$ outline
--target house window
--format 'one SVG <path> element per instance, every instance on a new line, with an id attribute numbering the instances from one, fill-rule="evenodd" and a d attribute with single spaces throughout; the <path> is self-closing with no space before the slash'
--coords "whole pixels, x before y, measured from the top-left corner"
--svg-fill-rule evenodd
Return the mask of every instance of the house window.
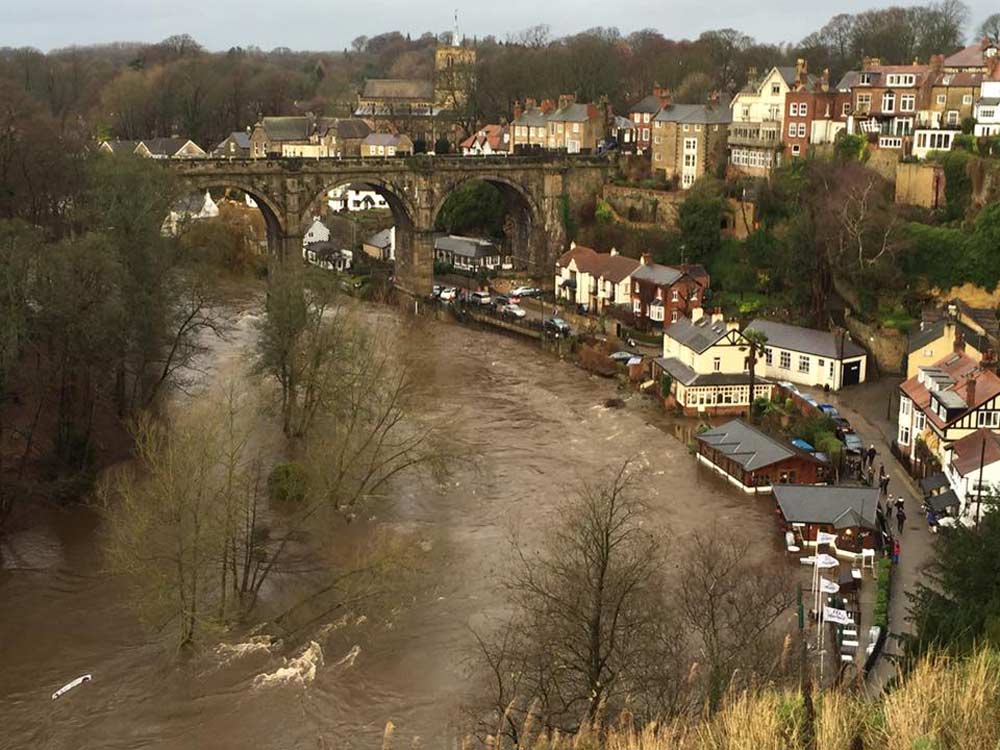
<path id="1" fill-rule="evenodd" d="M 810 359 L 808 355 L 799 355 L 798 360 L 798 373 L 809 373 L 810 369 Z"/>
<path id="2" fill-rule="evenodd" d="M 745 121 L 749 120 L 750 116 L 750 107 L 745 105 L 742 109 L 742 119 Z"/>
<path id="3" fill-rule="evenodd" d="M 807 117 L 808 111 L 807 104 L 803 101 L 799 106 L 799 116 L 803 117 Z"/>
<path id="4" fill-rule="evenodd" d="M 890 91 L 884 93 L 882 101 L 882 112 L 892 112 L 895 108 L 895 93 Z"/>
<path id="5" fill-rule="evenodd" d="M 963 100 L 962 98 L 963 105 L 971 105 L 973 100 L 973 99 L 972 95 L 966 94 L 967 95 L 963 95 Z"/>
<path id="6" fill-rule="evenodd" d="M 947 98 L 946 94 L 938 94 L 936 98 L 936 104 L 942 106 L 946 104 Z"/>
<path id="7" fill-rule="evenodd" d="M 987 411 L 980 411 L 977 415 L 977 427 L 982 428 L 993 429 L 1000 428 L 1000 411 L 992 410 Z"/>
<path id="8" fill-rule="evenodd" d="M 869 112 L 871 105 L 871 94 L 858 94 L 857 99 L 857 104 L 856 109 L 861 112 Z"/>
<path id="9" fill-rule="evenodd" d="M 850 114 L 851 110 L 851 106 L 850 102 L 844 102 L 842 105 L 842 116 L 846 117 Z"/>
<path id="10" fill-rule="evenodd" d="M 640 300 L 636 299 L 637 300 L 633 300 L 633 314 L 641 314 L 641 304 Z"/>
<path id="11" fill-rule="evenodd" d="M 899 429 L 898 438 L 898 443 L 902 445 L 909 445 L 910 441 L 910 427 L 906 425 L 900 425 Z"/>
<path id="12" fill-rule="evenodd" d="M 818 359 L 817 368 L 819 373 L 821 374 L 825 366 L 825 360 L 821 358 Z"/>
<path id="13" fill-rule="evenodd" d="M 911 74 L 891 74 L 887 76 L 887 85 L 892 86 L 913 86 L 915 83 L 915 75 Z"/>
<path id="14" fill-rule="evenodd" d="M 656 152 L 654 156 L 654 160 L 658 162 L 663 160 L 662 159 L 662 154 L 658 152 Z"/>
<path id="15" fill-rule="evenodd" d="M 642 122 L 645 123 L 649 123 L 650 121 L 650 113 L 643 113 L 642 118 Z"/>
<path id="16" fill-rule="evenodd" d="M 662 140 L 661 136 L 658 135 L 654 137 L 654 143 L 657 145 L 661 144 Z"/>
<path id="17" fill-rule="evenodd" d="M 789 115 L 793 117 L 798 116 L 798 102 L 792 102 L 789 106 Z"/>
<path id="18" fill-rule="evenodd" d="M 671 312 L 671 321 L 672 323 L 676 323 L 678 321 L 679 317 L 679 313 L 676 309 Z"/>
<path id="19" fill-rule="evenodd" d="M 798 137 L 803 139 L 806 135 L 806 123 L 798 123 Z"/>
<path id="20" fill-rule="evenodd" d="M 580 131 L 580 124 L 578 123 L 573 123 L 573 133 L 579 133 Z"/>
<path id="21" fill-rule="evenodd" d="M 799 144 L 793 144 L 791 147 L 791 152 L 793 156 L 797 156 L 801 154 L 801 149 Z"/>
<path id="22" fill-rule="evenodd" d="M 787 351 L 781 351 L 779 358 L 779 368 L 787 370 L 791 368 L 791 353 Z"/>
<path id="23" fill-rule="evenodd" d="M 671 298 L 672 302 L 678 302 L 679 300 L 679 292 L 676 288 L 671 291 Z"/>
<path id="24" fill-rule="evenodd" d="M 682 177 L 682 184 L 685 188 L 689 187 L 693 184 L 694 180 L 694 175 L 689 173 L 685 173 Z"/>
<path id="25" fill-rule="evenodd" d="M 915 109 L 915 95 L 909 94 L 900 95 L 900 111 L 907 112 L 913 112 Z"/>
<path id="26" fill-rule="evenodd" d="M 683 130 L 684 132 L 688 132 L 690 128 L 691 127 L 687 124 L 684 124 L 683 126 Z"/>
<path id="27" fill-rule="evenodd" d="M 767 366 L 771 366 L 773 363 L 773 352 L 770 347 L 766 347 L 764 351 L 765 357 L 765 362 Z"/>
<path id="28" fill-rule="evenodd" d="M 926 415 L 922 412 L 917 412 L 914 416 L 914 429 L 916 433 L 920 433 L 925 429 L 926 421 Z"/>
<path id="29" fill-rule="evenodd" d="M 774 96 L 780 95 L 781 91 L 780 84 L 776 83 L 772 83 L 771 88 L 771 95 Z"/>
<path id="30" fill-rule="evenodd" d="M 859 83 L 862 85 L 870 85 L 871 83 L 872 73 L 861 73 L 859 79 Z"/>
<path id="31" fill-rule="evenodd" d="M 834 361 L 830 361 L 829 366 L 829 376 L 831 379 L 834 378 L 835 370 L 835 363 Z"/>
<path id="32" fill-rule="evenodd" d="M 721 372 L 721 357 L 713 357 L 713 372 Z"/>
<path id="33" fill-rule="evenodd" d="M 789 138 L 795 138 L 797 131 L 797 127 L 795 123 L 790 123 L 788 128 L 788 132 Z"/>
<path id="34" fill-rule="evenodd" d="M 959 122 L 959 111 L 952 110 L 947 112 L 947 123 L 950 125 L 957 125 Z"/>
<path id="35" fill-rule="evenodd" d="M 909 398 L 904 396 L 900 398 L 899 415 L 905 417 L 911 415 L 912 402 Z"/>

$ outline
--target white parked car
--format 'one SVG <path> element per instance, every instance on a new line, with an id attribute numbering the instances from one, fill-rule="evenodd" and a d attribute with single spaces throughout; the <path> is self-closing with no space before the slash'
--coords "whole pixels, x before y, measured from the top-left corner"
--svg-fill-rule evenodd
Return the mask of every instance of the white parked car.
<path id="1" fill-rule="evenodd" d="M 483 291 L 476 291 L 471 293 L 469 300 L 472 303 L 482 305 L 489 305 L 491 301 L 491 296 L 489 292 Z"/>
<path id="2" fill-rule="evenodd" d="M 454 287 L 449 287 L 442 290 L 439 296 L 439 300 L 447 302 L 455 300 L 457 295 L 457 291 Z"/>
<path id="3" fill-rule="evenodd" d="M 520 319 L 525 318 L 527 314 L 525 310 L 516 304 L 509 304 L 504 307 L 502 311 L 505 316 L 511 316 Z"/>
<path id="4" fill-rule="evenodd" d="M 510 292 L 511 296 L 524 297 L 530 297 L 537 296 L 541 291 L 537 288 L 526 286 L 518 286 Z"/>

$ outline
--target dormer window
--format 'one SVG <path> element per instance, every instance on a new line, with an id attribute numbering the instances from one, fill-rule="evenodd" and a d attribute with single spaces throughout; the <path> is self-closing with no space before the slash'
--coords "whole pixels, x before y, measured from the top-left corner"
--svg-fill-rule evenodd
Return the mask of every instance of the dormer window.
<path id="1" fill-rule="evenodd" d="M 872 81 L 872 73 L 861 73 L 859 77 L 859 83 L 862 85 L 870 85 Z"/>

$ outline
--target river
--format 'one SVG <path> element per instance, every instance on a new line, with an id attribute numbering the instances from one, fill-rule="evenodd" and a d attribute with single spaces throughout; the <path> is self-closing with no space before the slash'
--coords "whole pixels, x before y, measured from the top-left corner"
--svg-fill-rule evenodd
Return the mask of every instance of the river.
<path id="1" fill-rule="evenodd" d="M 122 583 L 103 574 L 97 543 L 100 521 L 85 507 L 34 509 L 16 522 L 3 544 L 0 575 L 0 748 L 377 748 L 387 720 L 395 723 L 395 747 L 409 747 L 416 736 L 424 747 L 457 746 L 472 627 L 483 627 L 504 607 L 495 587 L 509 556 L 508 531 L 516 526 L 530 539 L 557 520 L 558 505 L 575 486 L 632 457 L 648 469 L 644 487 L 655 527 L 670 548 L 689 531 L 716 521 L 777 556 L 780 542 L 770 500 L 746 498 L 699 465 L 675 436 L 676 426 L 649 400 L 629 394 L 624 408 L 607 409 L 602 402 L 618 394 L 615 383 L 591 376 L 540 351 L 530 342 L 441 322 L 401 318 L 385 307 L 370 312 L 392 323 L 403 346 L 418 346 L 430 366 L 423 368 L 437 393 L 424 408 L 450 420 L 457 439 L 478 458 L 460 462 L 446 486 L 405 484 L 351 529 L 354 542 L 388 530 L 409 541 L 420 560 L 416 584 L 370 610 L 360 605 L 286 649 L 244 639 L 182 659 L 141 626 L 126 605 Z M 259 305 L 234 305 L 236 328 L 227 341 L 214 343 L 207 378 L 217 380 L 242 367 Z M 57 687 L 86 672 L 94 679 L 53 703 L 50 696 Z M 314 639 L 322 652 L 304 651 Z"/>

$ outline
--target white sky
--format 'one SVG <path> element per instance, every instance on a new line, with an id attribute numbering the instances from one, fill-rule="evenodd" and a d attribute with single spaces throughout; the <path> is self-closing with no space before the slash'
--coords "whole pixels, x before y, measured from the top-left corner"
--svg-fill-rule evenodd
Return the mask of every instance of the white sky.
<path id="1" fill-rule="evenodd" d="M 90 0 L 44 0 L 40 4 L 17 0 L 0 0 L 0 46 L 32 46 L 44 50 L 71 45 L 124 41 L 156 42 L 172 34 L 187 33 L 211 50 L 253 45 L 268 50 L 282 45 L 297 50 L 340 50 L 356 37 L 396 30 L 414 35 L 451 30 L 455 5 L 460 8 L 461 29 L 465 36 L 506 35 L 537 24 L 549 24 L 557 37 L 595 26 L 618 26 L 624 34 L 646 26 L 657 29 L 670 38 L 694 38 L 705 30 L 732 26 L 764 42 L 795 42 L 823 25 L 833 14 L 889 5 L 862 0 L 834 0 L 834 4 L 776 0 L 765 3 L 725 0 L 707 6 L 702 0 L 631 0 L 623 5 L 593 1 L 583 10 L 578 0 L 505 0 L 501 2 L 473 4 L 430 0 L 289 0 L 260 2 L 253 0 Z M 988 14 L 999 9 L 991 0 L 966 0 L 973 11 L 969 35 Z"/>

